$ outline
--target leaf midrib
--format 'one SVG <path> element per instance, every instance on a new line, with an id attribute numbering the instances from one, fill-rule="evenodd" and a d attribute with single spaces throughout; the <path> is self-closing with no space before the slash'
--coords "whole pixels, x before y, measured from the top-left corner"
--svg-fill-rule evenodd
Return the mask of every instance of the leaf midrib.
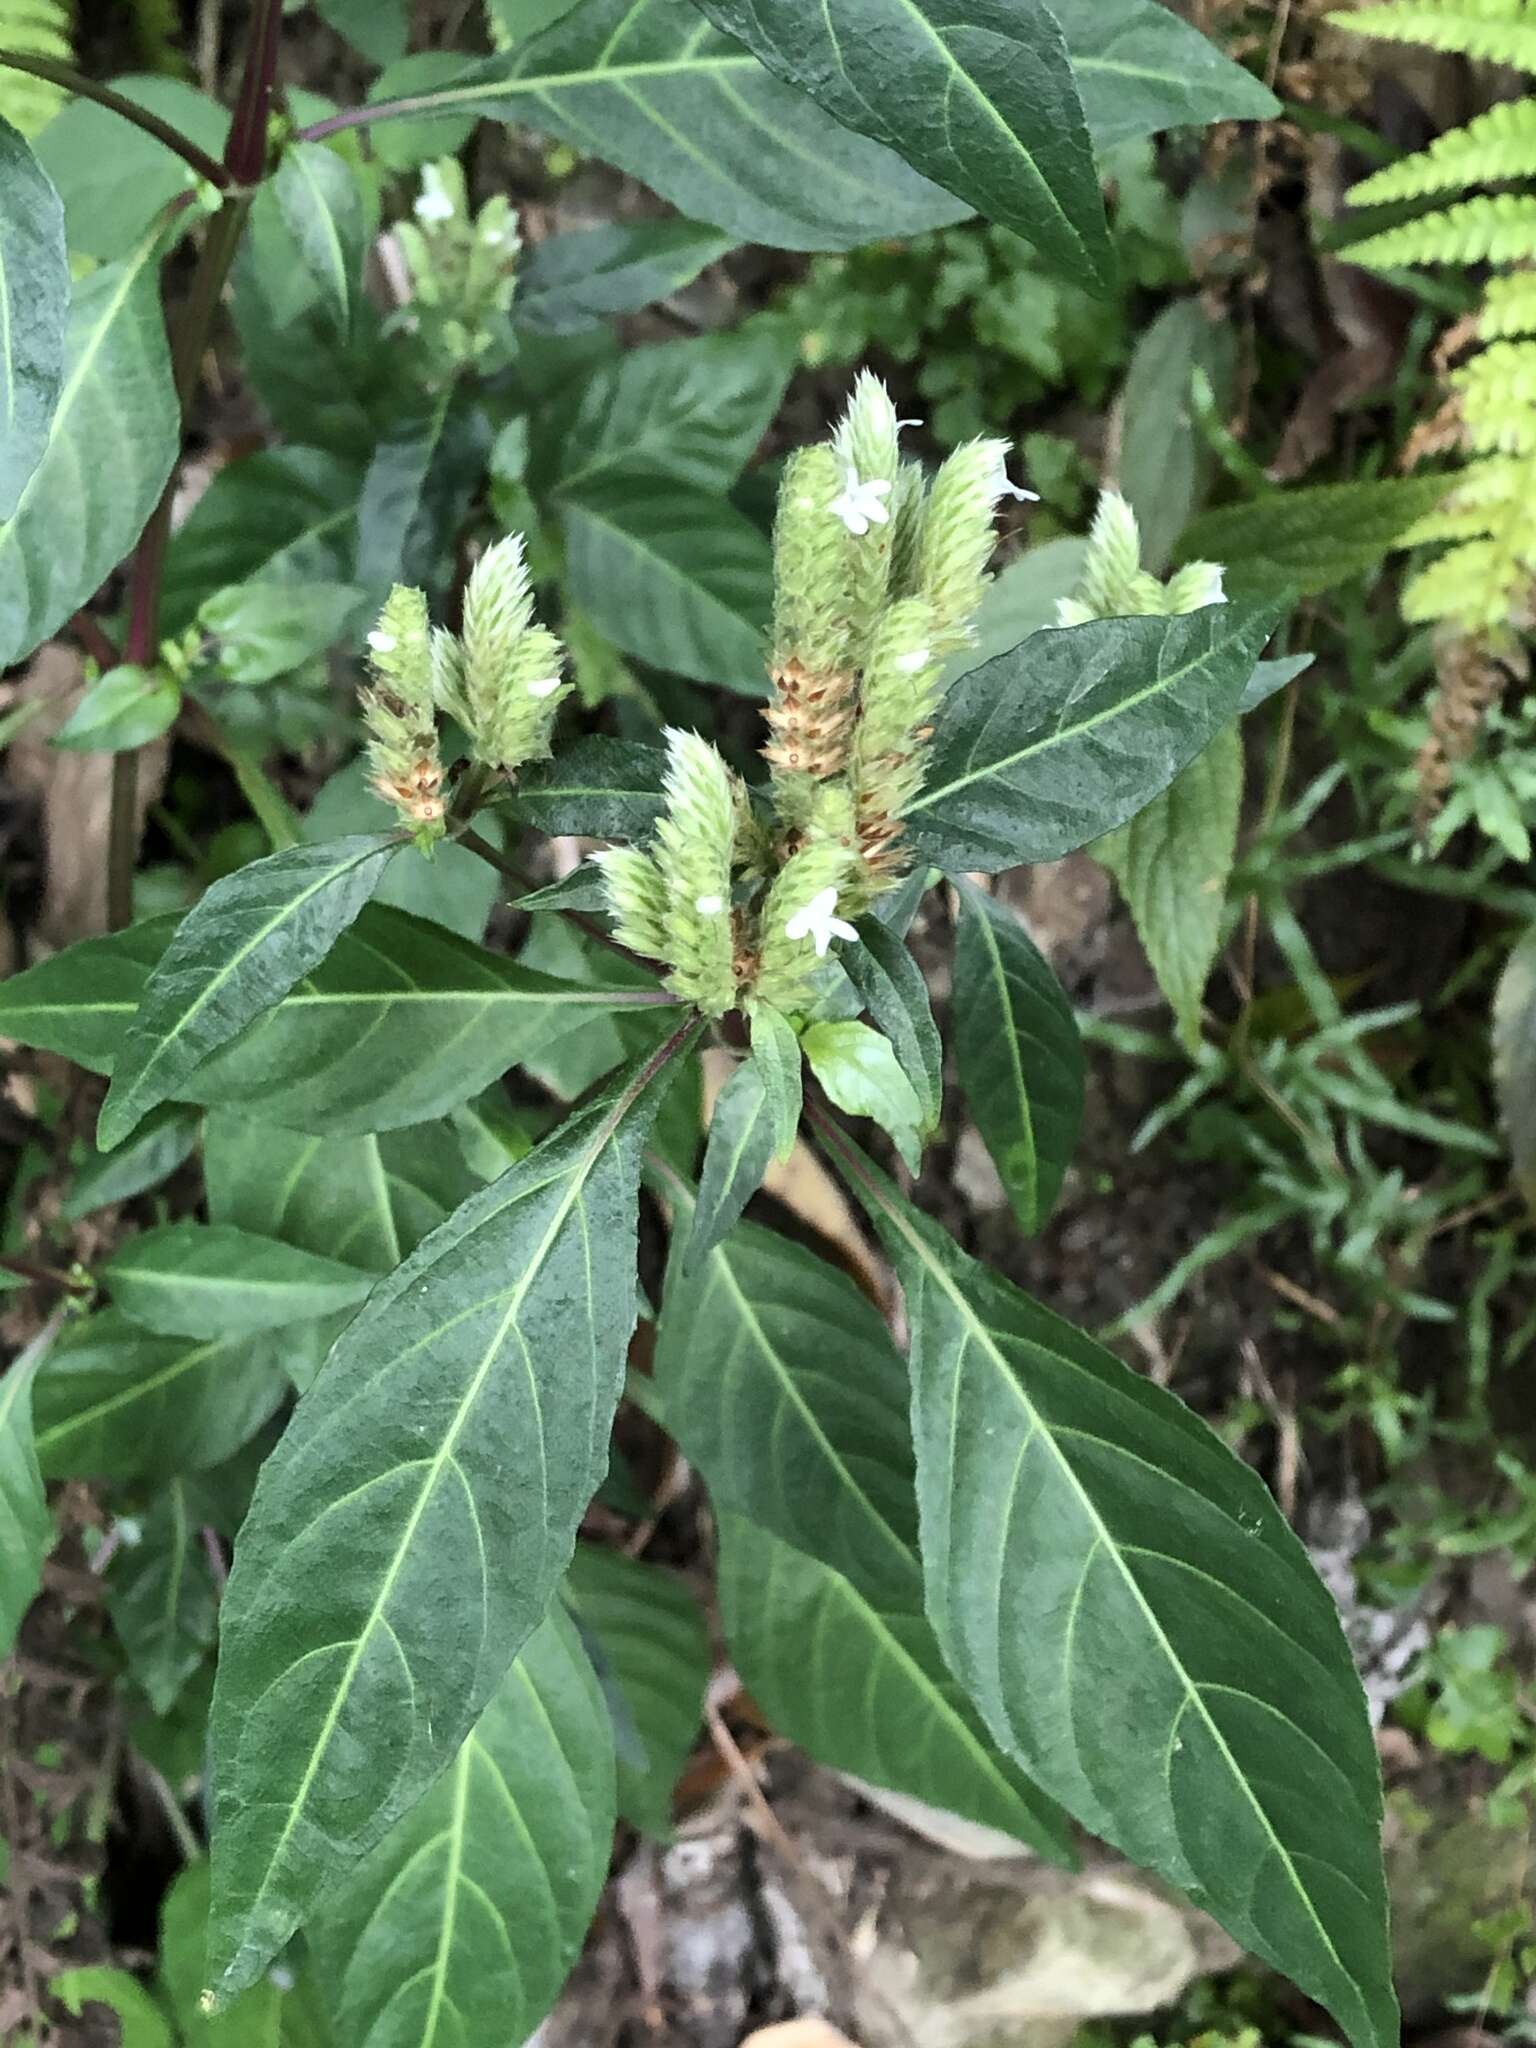
<path id="1" fill-rule="evenodd" d="M 1032 1105 L 1026 1084 L 1017 1033 L 1014 1028 L 1010 986 L 997 937 L 988 910 L 979 904 L 971 906 L 973 921 L 981 934 L 992 976 L 996 983 L 1005 1026 L 1003 1036 L 1020 1112 L 1020 1120 L 1029 1151 L 1030 1229 L 1034 1228 L 1038 1219 L 1040 1204 L 1039 1150 Z"/>

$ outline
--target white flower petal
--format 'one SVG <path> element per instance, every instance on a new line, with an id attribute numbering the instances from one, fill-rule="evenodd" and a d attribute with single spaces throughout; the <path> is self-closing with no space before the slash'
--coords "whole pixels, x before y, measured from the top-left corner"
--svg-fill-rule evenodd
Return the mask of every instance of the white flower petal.
<path id="1" fill-rule="evenodd" d="M 911 651 L 897 659 L 895 666 L 901 673 L 912 674 L 918 673 L 927 666 L 932 658 L 931 650 L 925 646 Z"/>
<path id="2" fill-rule="evenodd" d="M 694 907 L 699 914 L 708 916 L 719 915 L 724 909 L 724 899 L 715 893 L 696 896 Z"/>
<path id="3" fill-rule="evenodd" d="M 561 678 L 558 674 L 553 676 L 532 680 L 526 685 L 527 693 L 537 699 L 547 698 L 561 686 Z"/>
<path id="4" fill-rule="evenodd" d="M 385 654 L 395 651 L 398 644 L 395 636 L 381 630 L 373 630 L 367 636 L 367 645 L 376 653 Z"/>

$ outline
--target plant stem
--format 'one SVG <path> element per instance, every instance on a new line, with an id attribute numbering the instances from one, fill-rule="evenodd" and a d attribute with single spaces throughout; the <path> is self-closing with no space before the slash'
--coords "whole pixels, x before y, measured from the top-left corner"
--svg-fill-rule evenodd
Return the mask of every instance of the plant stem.
<path id="1" fill-rule="evenodd" d="M 0 67 L 25 73 L 60 86 L 79 97 L 95 102 L 122 117 L 180 157 L 196 174 L 223 190 L 232 182 L 228 168 L 209 155 L 173 125 L 108 86 L 91 79 L 69 65 L 50 58 L 0 49 Z"/>
<path id="2" fill-rule="evenodd" d="M 222 182 L 231 195 L 209 226 L 188 295 L 175 322 L 171 345 L 173 379 L 184 426 L 217 310 L 265 162 L 282 12 L 281 0 L 258 0 L 239 95 L 226 146 Z M 160 593 L 177 477 L 174 470 L 136 549 L 130 583 L 129 624 L 123 657 L 131 664 L 151 665 L 158 650 Z M 109 829 L 108 923 L 111 930 L 124 929 L 132 917 L 132 878 L 138 842 L 136 752 L 114 755 Z"/>

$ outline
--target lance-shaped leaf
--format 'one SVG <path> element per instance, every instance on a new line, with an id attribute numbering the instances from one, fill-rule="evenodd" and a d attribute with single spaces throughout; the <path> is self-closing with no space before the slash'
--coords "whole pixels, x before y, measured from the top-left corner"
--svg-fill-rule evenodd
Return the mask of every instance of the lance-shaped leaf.
<path id="1" fill-rule="evenodd" d="M 934 1020 L 923 975 L 900 934 L 875 914 L 859 920 L 859 944 L 844 947 L 839 958 L 868 1012 L 890 1041 L 899 1065 L 915 1087 L 924 1112 L 922 1128 L 926 1135 L 937 1127 L 942 1106 L 942 1046 Z"/>
<path id="2" fill-rule="evenodd" d="M 960 677 L 941 705 L 924 789 L 907 812 L 910 834 L 924 856 L 949 869 L 992 871 L 1057 858 L 1122 825 L 1155 797 L 1237 711 L 1261 650 L 1278 620 L 1277 608 L 1229 604 L 1170 618 L 1123 618 L 1034 634 L 1019 647 Z"/>
<path id="3" fill-rule="evenodd" d="M 1260 80 L 1226 55 L 1211 38 L 1200 33 L 1159 0 L 1049 0 L 1067 41 L 1090 130 L 1099 149 L 1174 127 L 1196 127 L 1222 120 L 1270 119 L 1280 111 L 1279 102 Z"/>
<path id="4" fill-rule="evenodd" d="M 306 1933 L 341 2048 L 461 2048 L 461 2043 L 522 2042 L 539 2026 L 575 1960 L 606 1876 L 614 1821 L 614 1747 L 603 1700 L 573 1624 L 555 1608 L 528 1640 L 447 1771 L 342 1885 L 332 1888 Z"/>
<path id="5" fill-rule="evenodd" d="M 35 1439 L 34 1382 L 53 1340 L 57 1325 L 51 1325 L 11 1363 L 0 1380 L 0 1656 L 8 1656 L 22 1618 L 41 1584 L 43 1563 L 52 1542 L 52 1520 L 47 1507 Z"/>
<path id="6" fill-rule="evenodd" d="M 552 235 L 526 254 L 519 266 L 516 312 L 518 324 L 541 333 L 562 334 L 582 332 L 613 316 L 638 311 L 683 289 L 706 267 L 730 252 L 731 236 L 683 219 L 615 223 Z"/>
<path id="7" fill-rule="evenodd" d="M 1042 0 L 846 0 L 836 10 L 807 0 L 700 0 L 714 24 L 741 39 L 770 69 L 817 100 L 837 120 L 896 151 L 907 162 L 986 217 L 1030 239 L 1058 272 L 1093 290 L 1111 286 L 1115 265 L 1087 124 L 1061 28 Z"/>
<path id="8" fill-rule="evenodd" d="M 318 288 L 321 300 L 339 326 L 346 328 L 359 281 L 366 228 L 361 187 L 352 164 L 335 151 L 320 145 L 300 142 L 284 149 L 272 185 L 275 200 L 304 266 Z"/>
<path id="9" fill-rule="evenodd" d="M 787 1162 L 795 1145 L 803 1104 L 802 1055 L 799 1040 L 787 1017 L 770 1005 L 755 1002 L 749 1006 L 751 1039 L 753 1062 L 768 1094 L 774 1129 L 774 1155 L 782 1162 Z"/>
<path id="10" fill-rule="evenodd" d="M 998 1171 L 1021 1229 L 1040 1230 L 1053 1207 L 1077 1139 L 1083 1109 L 1085 1065 L 1075 1018 L 1061 986 L 1015 916 L 971 883 L 962 881 L 954 969 L 953 1029 L 957 1069 L 970 1111 Z"/>
<path id="11" fill-rule="evenodd" d="M 158 1226 L 127 1240 L 99 1269 L 117 1304 L 136 1323 L 159 1334 L 211 1338 L 243 1336 L 332 1314 L 360 1302 L 372 1283 L 370 1274 L 332 1258 L 228 1225 L 183 1222 Z"/>
<path id="12" fill-rule="evenodd" d="M 640 1150 L 684 1030 L 440 1227 L 375 1292 L 341 1337 L 261 1476 L 226 1591 L 212 1737 L 216 1789 L 210 1977 L 222 1999 L 250 1984 L 329 1885 L 346 1875 L 428 1788 L 454 1755 L 545 1610 L 572 1551 L 577 1523 L 607 1470 L 609 1434 L 635 1315 L 635 1248 Z"/>
<path id="13" fill-rule="evenodd" d="M 549 836 L 565 834 L 637 841 L 646 839 L 665 810 L 663 791 L 666 757 L 661 747 L 591 735 L 549 761 L 535 764 L 520 776 L 511 796 L 515 814 Z"/>
<path id="14" fill-rule="evenodd" d="M 180 1082 L 177 1091 L 192 1100 L 239 1107 L 293 1129 L 329 1133 L 375 1132 L 415 1124 L 458 1106 L 507 1070 L 596 1016 L 664 1007 L 672 1002 L 660 989 L 595 978 L 586 986 L 536 972 L 416 916 L 370 904 L 320 965 L 271 1010 Z M 0 1032 L 108 1073 L 150 976 L 178 928 L 177 919 L 162 916 L 106 938 L 86 940 L 0 984 Z"/>
<path id="15" fill-rule="evenodd" d="M 702 25 L 688 0 L 582 0 L 560 22 L 510 52 L 482 61 L 441 87 L 396 101 L 388 111 L 401 117 L 477 115 L 538 127 L 640 179 L 692 220 L 711 223 L 744 241 L 798 249 L 842 250 L 891 235 L 909 235 L 963 218 L 969 208 L 906 167 L 899 157 L 831 120 L 811 99 L 774 78 L 740 45 Z"/>
<path id="16" fill-rule="evenodd" d="M 711 1115 L 697 1201 L 686 1256 L 691 1265 L 704 1257 L 735 1223 L 762 1183 L 775 1152 L 779 1128 L 776 1106 L 760 1062 L 755 1055 L 738 1066 L 719 1093 Z"/>
<path id="17" fill-rule="evenodd" d="M 217 1619 L 217 1593 L 207 1555 L 200 1540 L 184 1481 L 176 1478 L 158 1492 L 146 1514 L 137 1522 L 135 1536 L 114 1556 L 108 1582 L 108 1602 L 113 1625 L 123 1645 L 132 1674 L 158 1715 L 167 1714 L 215 1641 Z"/>
<path id="18" fill-rule="evenodd" d="M 213 1467 L 233 1455 L 271 1416 L 288 1391 L 281 1338 L 208 1341 L 153 1336 L 114 1308 L 92 1315 L 61 1340 L 36 1383 L 33 1406 L 39 1459 L 44 1476 L 154 1480 Z"/>
<path id="19" fill-rule="evenodd" d="M 782 1237 L 742 1224 L 693 1272 L 673 1260 L 656 1349 L 656 1375 L 667 1426 L 705 1480 L 722 1519 L 722 1588 L 730 1652 L 780 1728 L 818 1760 L 1009 1832 L 1061 1861 L 1071 1857 L 1062 1816 L 994 1746 L 943 1660 L 924 1613 L 905 1367 L 877 1313 L 848 1278 Z M 671 1176 L 665 1189 L 686 1224 L 689 1192 Z"/>
<path id="20" fill-rule="evenodd" d="M 247 865 L 213 885 L 183 921 L 145 988 L 141 1003 L 115 1057 L 111 1087 L 101 1113 L 97 1139 L 104 1150 L 121 1141 L 148 1112 L 172 1096 L 198 1065 L 276 1003 L 327 955 L 339 934 L 358 916 L 399 842 L 392 834 L 347 837 L 318 847 L 296 846 Z"/>
<path id="21" fill-rule="evenodd" d="M 0 532 L 0 668 L 9 666 L 36 647 L 90 597 L 135 543 L 170 474 L 178 446 L 179 419 L 158 292 L 159 238 L 152 235 L 121 261 L 103 266 L 75 286 L 68 322 L 63 379 L 44 447 Z"/>
<path id="22" fill-rule="evenodd" d="M 566 1596 L 584 1633 L 616 1730 L 619 1811 L 636 1827 L 663 1841 L 671 1837 L 673 1792 L 700 1728 L 712 1661 L 708 1626 L 697 1600 L 679 1576 L 660 1567 L 590 1543 L 578 1543 L 566 1581 Z"/>
<path id="23" fill-rule="evenodd" d="M 24 138 L 7 122 L 0 120 L 0 345 L 0 519 L 9 518 L 47 443 L 49 426 L 61 388 L 70 285 L 61 200 Z"/>
<path id="24" fill-rule="evenodd" d="M 1381 1782 L 1365 1702 L 1332 1601 L 1260 1479 L 1181 1403 L 962 1252 L 828 1125 L 823 1134 L 869 1212 L 898 1271 L 912 1327 L 913 1416 L 928 1611 L 947 1659 L 998 1741 L 1086 1827 L 1165 1877 L 1334 2014 L 1358 2048 L 1388 2048 L 1398 2038 L 1380 1850 Z"/>

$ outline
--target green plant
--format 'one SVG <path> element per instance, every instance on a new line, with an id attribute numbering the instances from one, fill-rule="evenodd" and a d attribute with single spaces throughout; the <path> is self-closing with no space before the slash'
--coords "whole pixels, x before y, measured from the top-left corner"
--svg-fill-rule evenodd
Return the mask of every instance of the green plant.
<path id="1" fill-rule="evenodd" d="M 1329 2007 L 1360 2048 L 1395 2038 L 1379 1848 L 1380 1785 L 1362 1696 L 1329 1598 L 1262 1484 L 1182 1405 L 963 1252 L 853 1138 L 837 1110 L 913 1169 L 942 1112 L 944 1050 L 904 930 L 935 869 L 956 885 L 955 1069 L 1025 1228 L 1047 1218 L 1076 1136 L 1082 1055 L 1061 988 L 980 878 L 1127 827 L 1278 678 L 1258 662 L 1284 607 L 1220 602 L 1211 571 L 1181 573 L 1143 616 L 1100 617 L 974 650 L 1009 447 L 976 438 L 927 475 L 880 384 L 864 378 L 832 439 L 788 457 L 771 540 L 735 493 L 784 388 L 783 349 L 756 331 L 620 353 L 602 317 L 645 305 L 739 238 L 832 249 L 985 213 L 1106 292 L 1114 257 L 1093 151 L 1171 123 L 1269 111 L 1271 98 L 1154 0 L 1001 9 L 987 38 L 955 35 L 945 8 L 858 0 L 860 35 L 829 52 L 830 19 L 798 3 L 584 0 L 542 34 L 344 111 L 273 113 L 281 8 L 261 0 L 221 154 L 112 90 L 75 82 L 170 159 L 114 201 L 118 248 L 82 197 L 97 167 L 63 151 L 60 193 L 10 134 L 1 226 L 32 311 L 3 329 L 26 435 L 6 444 L 0 654 L 9 663 L 73 620 L 98 665 L 73 731 L 113 757 L 112 926 L 0 987 L 0 1031 L 111 1077 L 74 1201 L 150 1197 L 199 1150 L 203 1215 L 155 1210 L 83 1269 L 7 1253 L 4 1271 L 62 1303 L 0 1406 L 4 1618 L 27 1606 L 51 1535 L 45 1481 L 95 1481 L 117 1518 L 95 1554 L 139 1749 L 209 1765 L 210 1846 L 167 1899 L 160 1990 L 183 2035 L 239 2019 L 312 2039 L 315 2002 L 339 2044 L 526 2037 L 549 2007 L 595 1906 L 616 1807 L 656 1827 L 708 1677 L 702 1618 L 676 1579 L 577 1547 L 626 1389 L 703 1478 L 719 1527 L 718 1597 L 730 1655 L 783 1730 L 827 1762 L 983 1820 L 1064 1859 L 1076 1819 L 1178 1883 Z M 705 224 L 648 222 L 520 255 L 504 201 L 475 206 L 425 116 L 524 119 L 607 156 Z M 271 850 L 186 831 L 191 905 L 133 919 L 139 747 L 171 728 L 220 766 Z M 870 1216 L 906 1298 L 911 1356 L 845 1274 L 741 1212 L 805 1132 Z M 284 439 L 230 463 L 174 536 L 171 481 L 226 282 L 244 378 Z M 627 1376 L 643 1204 L 666 1233 L 653 1375 Z M 603 841 L 596 864 L 533 888 L 513 847 L 525 837 Z M 761 747 L 706 741 L 710 684 L 762 699 Z M 300 815 L 283 755 L 365 747 Z M 376 222 L 393 219 L 403 302 L 384 313 L 362 286 Z M 162 258 L 187 235 L 199 244 L 168 348 L 158 299 Z M 708 1043 L 736 1059 L 700 1152 L 698 1056 Z M 516 956 L 481 942 L 503 878 L 532 933 Z M 571 733 L 577 705 L 614 702 L 624 731 Z M 131 553 L 122 619 L 91 601 Z M 329 687 L 333 664 L 358 684 L 362 724 Z M 100 264 L 69 287 L 69 234 Z"/>

